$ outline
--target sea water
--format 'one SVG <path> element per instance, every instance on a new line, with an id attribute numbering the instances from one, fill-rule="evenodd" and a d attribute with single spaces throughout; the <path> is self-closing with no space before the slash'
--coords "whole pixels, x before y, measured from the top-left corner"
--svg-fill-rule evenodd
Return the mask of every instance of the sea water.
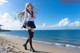
<path id="1" fill-rule="evenodd" d="M 80 48 L 80 30 L 35 30 L 34 35 L 34 36 L 33 40 L 39 42 L 46 43 L 44 44 L 56 45 L 66 47 L 79 48 Z M 28 34 L 27 30 L 13 30 L 9 32 L 0 32 L 0 34 L 8 34 L 14 36 L 14 35 L 19 37 L 28 38 Z"/>

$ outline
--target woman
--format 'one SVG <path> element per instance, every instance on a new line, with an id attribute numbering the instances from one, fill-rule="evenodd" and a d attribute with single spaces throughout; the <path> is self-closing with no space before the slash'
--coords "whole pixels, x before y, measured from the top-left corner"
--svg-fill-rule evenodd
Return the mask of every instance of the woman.
<path id="1" fill-rule="evenodd" d="M 34 30 L 36 27 L 34 21 L 35 17 L 34 16 L 34 8 L 31 3 L 27 2 L 29 3 L 26 3 L 25 10 L 24 11 L 17 14 L 19 16 L 21 20 L 24 19 L 24 23 L 22 27 L 20 28 L 25 28 L 27 30 L 28 28 L 29 37 L 26 42 L 24 45 L 23 43 L 23 45 L 26 51 L 27 49 L 27 44 L 29 41 L 30 45 L 30 51 L 35 52 L 35 51 L 32 45 L 32 39 L 34 34 Z"/>

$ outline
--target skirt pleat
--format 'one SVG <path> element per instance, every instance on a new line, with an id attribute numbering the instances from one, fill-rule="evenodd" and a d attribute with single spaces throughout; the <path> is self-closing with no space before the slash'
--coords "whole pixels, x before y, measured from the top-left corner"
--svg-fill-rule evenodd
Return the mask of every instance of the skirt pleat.
<path id="1" fill-rule="evenodd" d="M 26 26 L 33 28 L 36 28 L 34 21 L 26 21 L 23 23 L 23 27 L 26 28 Z"/>

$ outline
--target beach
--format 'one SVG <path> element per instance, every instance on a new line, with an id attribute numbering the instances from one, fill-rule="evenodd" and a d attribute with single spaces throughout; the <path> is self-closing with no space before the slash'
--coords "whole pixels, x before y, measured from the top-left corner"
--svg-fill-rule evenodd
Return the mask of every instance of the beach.
<path id="1" fill-rule="evenodd" d="M 0 34 L 0 47 L 2 47 L 6 48 L 6 52 L 9 53 L 80 53 L 80 50 L 69 49 L 65 48 L 61 48 L 49 45 L 44 44 L 37 42 L 33 41 L 33 45 L 36 51 L 37 52 L 31 52 L 29 49 L 30 47 L 28 43 L 27 47 L 28 45 L 28 50 L 25 50 L 23 46 L 23 45 L 26 41 L 26 40 L 20 37 L 12 36 L 10 35 Z"/>

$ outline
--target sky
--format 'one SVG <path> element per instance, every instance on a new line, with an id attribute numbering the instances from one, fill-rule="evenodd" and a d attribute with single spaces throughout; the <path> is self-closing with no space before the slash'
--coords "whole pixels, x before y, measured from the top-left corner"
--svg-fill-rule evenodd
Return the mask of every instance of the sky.
<path id="1" fill-rule="evenodd" d="M 2 29 L 17 30 L 24 30 L 26 29 L 21 29 L 21 27 L 23 23 L 24 22 L 21 22 L 17 19 L 16 21 L 15 18 L 14 19 L 16 13 L 24 10 L 26 2 L 27 3 L 28 2 L 32 3 L 35 8 L 36 8 L 36 13 L 37 11 L 35 21 L 36 28 L 37 26 L 36 30 L 48 30 L 63 29 L 80 29 L 80 0 L 0 0 L 0 23 L 2 26 L 3 24 Z"/>

